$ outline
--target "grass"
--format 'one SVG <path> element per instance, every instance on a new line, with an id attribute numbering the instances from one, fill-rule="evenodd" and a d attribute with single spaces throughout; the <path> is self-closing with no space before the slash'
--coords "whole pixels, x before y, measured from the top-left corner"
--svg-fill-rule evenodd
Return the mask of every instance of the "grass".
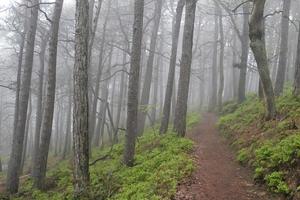
<path id="1" fill-rule="evenodd" d="M 193 146 L 193 142 L 188 139 L 178 137 L 171 131 L 164 135 L 158 135 L 158 128 L 148 128 L 142 137 L 138 138 L 136 148 L 135 163 L 134 167 L 127 167 L 122 164 L 123 144 L 115 145 L 111 152 L 109 147 L 102 149 L 93 149 L 93 160 L 100 157 L 110 152 L 109 160 L 108 159 L 101 161 L 90 167 L 90 172 L 91 182 L 89 192 L 90 196 L 86 199 L 109 200 L 123 200 L 127 199 L 136 200 L 164 200 L 171 199 L 175 194 L 178 183 L 185 177 L 189 176 L 194 169 L 194 163 L 189 154 L 192 150 Z M 68 160 L 61 162 L 56 168 L 49 171 L 47 175 L 47 191 L 41 191 L 32 189 L 32 181 L 28 180 L 21 188 L 19 194 L 13 197 L 14 200 L 53 200 L 62 199 L 67 200 L 72 199 L 73 190 L 72 181 L 72 162 Z M 199 120 L 199 115 L 193 113 L 188 116 L 187 121 L 187 125 L 188 129 L 192 128 Z"/>
<path id="2" fill-rule="evenodd" d="M 244 104 L 238 105 L 233 102 L 226 104 L 222 116 L 219 121 L 218 126 L 222 134 L 232 142 L 232 146 L 237 150 L 237 160 L 243 164 L 251 166 L 254 172 L 254 177 L 257 182 L 265 183 L 269 187 L 270 191 L 287 196 L 292 197 L 299 194 L 299 182 L 300 152 L 300 99 L 293 96 L 289 90 L 284 95 L 276 99 L 277 111 L 278 119 L 271 121 L 264 121 L 264 107 L 263 102 L 253 95 L 249 96 Z"/>

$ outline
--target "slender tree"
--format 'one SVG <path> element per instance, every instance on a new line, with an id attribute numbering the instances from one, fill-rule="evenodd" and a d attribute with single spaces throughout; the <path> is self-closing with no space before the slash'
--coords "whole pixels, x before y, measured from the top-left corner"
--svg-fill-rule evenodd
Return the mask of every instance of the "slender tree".
<path id="1" fill-rule="evenodd" d="M 195 17 L 196 6 L 197 0 L 186 0 L 186 9 L 185 20 L 183 40 L 182 53 L 180 68 L 180 76 L 179 81 L 177 101 L 175 114 L 174 127 L 174 131 L 180 136 L 184 137 L 186 130 L 186 120 L 187 108 L 189 88 L 190 77 L 192 60 L 193 38 L 194 27 Z"/>
<path id="2" fill-rule="evenodd" d="M 27 114 L 28 105 L 31 81 L 33 62 L 34 49 L 36 32 L 37 27 L 37 23 L 39 8 L 39 0 L 33 0 L 30 4 L 31 13 L 29 21 L 29 28 L 27 34 L 25 56 L 25 60 L 23 73 L 21 78 L 22 82 L 19 97 L 19 109 L 17 121 L 16 126 L 16 130 L 13 136 L 13 141 L 11 153 L 7 175 L 7 188 L 8 192 L 13 193 L 18 192 L 20 171 L 22 155 L 24 139 Z"/>
<path id="3" fill-rule="evenodd" d="M 44 185 L 46 174 L 48 156 L 52 131 L 53 120 L 53 116 L 55 103 L 56 76 L 57 56 L 57 52 L 58 38 L 60 18 L 61 16 L 63 4 L 63 0 L 56 0 L 52 19 L 50 35 L 49 48 L 48 74 L 47 79 L 47 94 L 45 98 L 45 109 L 43 114 L 43 118 L 40 144 L 36 162 L 34 166 L 36 169 L 36 176 L 34 180 L 34 184 L 36 188 L 42 189 Z"/>
<path id="4" fill-rule="evenodd" d="M 145 80 L 143 86 L 142 94 L 141 97 L 139 114 L 138 133 L 140 135 L 143 133 L 145 125 L 146 117 L 148 113 L 148 109 L 147 107 L 149 104 L 149 99 L 150 95 L 151 85 L 153 74 L 153 66 L 156 47 L 157 41 L 158 32 L 160 23 L 162 7 L 163 5 L 163 0 L 156 0 L 154 14 L 154 25 L 152 31 L 151 39 L 149 56 L 147 62 L 146 70 L 145 75 Z"/>
<path id="5" fill-rule="evenodd" d="M 251 42 L 250 45 L 257 63 L 258 70 L 264 94 L 266 105 L 266 120 L 274 119 L 276 115 L 276 110 L 274 92 L 271 80 L 268 66 L 268 62 L 265 43 L 265 23 L 264 12 L 265 4 L 266 0 L 253 0 L 253 12 L 250 20 L 249 29 L 249 34 Z"/>
<path id="6" fill-rule="evenodd" d="M 181 24 L 183 9 L 185 4 L 185 0 L 179 0 L 177 4 L 176 13 L 176 14 L 173 20 L 172 43 L 170 62 L 169 69 L 167 85 L 166 89 L 166 93 L 164 101 L 163 112 L 162 121 L 161 119 L 160 133 L 162 134 L 167 132 L 169 123 L 170 115 L 172 100 L 172 95 L 174 96 L 173 92 L 174 88 L 176 64 L 178 45 L 179 36 Z"/>
<path id="7" fill-rule="evenodd" d="M 295 67 L 295 72 L 294 89 L 293 93 L 295 96 L 299 96 L 300 94 L 300 30 L 298 33 L 298 42 L 297 51 Z M 300 21 L 299 24 L 300 26 Z"/>
<path id="8" fill-rule="evenodd" d="M 225 44 L 224 33 L 223 22 L 222 11 L 218 4 L 217 4 L 219 12 L 219 23 L 220 41 L 220 48 L 219 71 L 219 81 L 218 98 L 218 111 L 221 112 L 222 110 L 223 101 L 224 83 L 224 58 Z"/>
<path id="9" fill-rule="evenodd" d="M 127 128 L 125 138 L 125 143 L 124 156 L 123 160 L 126 166 L 133 166 L 134 163 L 135 145 L 137 133 L 137 126 L 138 102 L 139 80 L 140 65 L 141 57 L 141 50 L 143 34 L 143 26 L 144 4 L 144 0 L 135 0 L 134 7 L 134 15 L 133 34 L 132 39 L 133 37 L 133 42 L 131 52 L 131 59 L 129 81 L 128 89 L 127 112 Z"/>
<path id="10" fill-rule="evenodd" d="M 73 172 L 74 180 L 74 195 L 75 199 L 79 199 L 83 196 L 87 195 L 90 176 L 89 175 L 89 119 L 89 112 L 88 89 L 88 61 L 89 29 L 89 5 L 88 1 L 84 0 L 76 0 L 75 29 L 75 62 L 73 76 L 73 88 L 74 92 L 73 99 L 74 104 L 73 115 L 73 140 L 74 156 L 73 160 L 74 164 Z"/>
<path id="11" fill-rule="evenodd" d="M 289 28 L 289 18 L 290 14 L 291 0 L 283 0 L 283 11 L 281 19 L 281 33 L 279 59 L 279 60 L 276 79 L 274 91 L 276 96 L 279 96 L 281 93 L 282 95 L 285 80 L 286 70 L 287 72 L 288 48 Z"/>
<path id="12" fill-rule="evenodd" d="M 217 104 L 218 82 L 218 73 L 217 75 L 218 67 L 218 57 L 217 59 L 218 53 L 218 34 L 219 36 L 218 14 L 219 10 L 217 8 L 217 4 L 215 1 L 215 7 L 214 26 L 214 39 L 213 50 L 212 65 L 211 92 L 210 99 L 209 110 L 212 111 L 216 108 Z"/>

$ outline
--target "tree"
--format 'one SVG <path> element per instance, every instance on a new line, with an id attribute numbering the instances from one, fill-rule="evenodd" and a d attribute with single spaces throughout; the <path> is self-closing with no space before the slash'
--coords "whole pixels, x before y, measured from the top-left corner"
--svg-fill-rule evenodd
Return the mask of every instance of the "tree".
<path id="1" fill-rule="evenodd" d="M 220 61 L 219 68 L 219 82 L 218 99 L 218 111 L 220 112 L 222 111 L 223 101 L 224 83 L 224 52 L 225 46 L 224 35 L 223 20 L 222 15 L 222 11 L 219 6 L 218 3 L 217 5 L 219 12 L 219 23 L 220 41 L 220 55 L 219 63 Z"/>
<path id="2" fill-rule="evenodd" d="M 185 4 L 185 0 L 179 0 L 177 4 L 176 13 L 176 14 L 173 20 L 172 40 L 172 44 L 170 61 L 168 77 L 165 99 L 164 98 L 163 114 L 161 122 L 160 133 L 163 134 L 167 132 L 168 128 L 169 121 L 171 108 L 172 96 L 173 95 L 174 96 L 173 92 L 174 88 L 174 84 L 176 64 L 178 45 L 178 40 L 180 31 L 182 15 L 184 6 Z"/>
<path id="3" fill-rule="evenodd" d="M 195 17 L 196 6 L 197 0 L 186 0 L 186 6 L 185 23 L 184 28 L 183 43 L 182 48 L 183 50 L 181 59 L 180 70 L 180 75 L 178 88 L 178 92 L 174 124 L 174 131 L 180 136 L 184 137 L 186 130 L 186 121 L 187 107 L 189 88 L 192 59 L 193 37 Z"/>
<path id="4" fill-rule="evenodd" d="M 144 0 L 135 0 L 134 7 L 134 16 L 133 33 L 132 40 L 133 42 L 131 52 L 130 70 L 128 90 L 127 113 L 127 128 L 125 138 L 125 143 L 124 156 L 123 160 L 125 165 L 129 166 L 133 166 L 134 163 L 135 145 L 137 133 L 137 126 L 138 100 L 139 82 L 139 78 L 141 55 L 141 51 L 143 32 L 143 26 L 144 4 Z"/>
<path id="5" fill-rule="evenodd" d="M 143 133 L 145 125 L 146 118 L 148 111 L 149 99 L 153 74 L 153 69 L 154 57 L 156 48 L 158 32 L 160 23 L 162 7 L 163 5 L 163 1 L 161 0 L 157 0 L 155 5 L 154 16 L 154 24 L 151 35 L 151 39 L 149 56 L 147 62 L 146 70 L 145 75 L 145 79 L 142 92 L 140 104 L 138 129 L 138 134 L 140 135 Z"/>
<path id="6" fill-rule="evenodd" d="M 89 112 L 88 89 L 88 61 L 89 29 L 89 5 L 88 1 L 84 0 L 76 0 L 75 29 L 75 62 L 73 76 L 74 93 L 73 100 L 74 104 L 73 115 L 73 140 L 74 156 L 73 160 L 74 164 L 73 172 L 74 180 L 74 196 L 78 199 L 82 196 L 86 195 L 90 177 L 89 174 Z"/>
<path id="7" fill-rule="evenodd" d="M 283 11 L 281 19 L 281 40 L 279 56 L 279 62 L 278 66 L 276 79 L 274 91 L 276 96 L 279 96 L 281 93 L 282 95 L 285 80 L 285 76 L 287 68 L 287 60 L 288 48 L 289 28 L 289 18 L 290 14 L 291 0 L 283 0 Z"/>
<path id="8" fill-rule="evenodd" d="M 218 52 L 218 37 L 219 31 L 218 18 L 218 14 L 217 14 L 219 10 L 217 8 L 217 4 L 215 1 L 215 7 L 214 26 L 214 40 L 213 49 L 212 66 L 212 70 L 211 87 L 211 91 L 209 109 L 211 111 L 213 111 L 217 105 L 218 81 L 217 76 L 218 78 L 217 70 L 218 72 L 218 58 L 217 60 Z"/>
<path id="9" fill-rule="evenodd" d="M 43 104 L 43 96 L 44 76 L 45 56 L 47 46 L 48 42 L 50 36 L 48 32 L 47 33 L 43 33 L 41 44 L 41 49 L 39 54 L 40 68 L 38 76 L 39 78 L 38 85 L 37 100 L 36 117 L 35 128 L 34 145 L 33 149 L 32 168 L 32 176 L 34 177 L 36 176 L 35 172 L 35 165 L 38 161 L 38 155 L 40 140 L 41 125 L 42 123 L 43 107 L 42 102 Z"/>
<path id="10" fill-rule="evenodd" d="M 27 114 L 28 105 L 31 82 L 34 49 L 36 32 L 39 7 L 39 0 L 34 0 L 28 5 L 31 5 L 31 13 L 29 21 L 29 27 L 27 35 L 26 43 L 25 58 L 24 68 L 21 80 L 22 82 L 19 97 L 20 99 L 18 116 L 16 126 L 16 130 L 13 136 L 13 141 L 11 153 L 7 175 L 7 188 L 8 192 L 13 193 L 18 192 L 20 171 L 24 139 Z"/>
<path id="11" fill-rule="evenodd" d="M 249 29 L 249 34 L 251 42 L 250 45 L 254 55 L 256 61 L 259 74 L 262 86 L 264 92 L 264 96 L 266 104 L 266 120 L 270 120 L 275 118 L 276 114 L 276 110 L 274 92 L 272 84 L 268 67 L 268 62 L 266 50 L 265 39 L 265 23 L 264 12 L 265 4 L 266 0 L 253 0 L 253 12 L 250 20 Z"/>
<path id="12" fill-rule="evenodd" d="M 243 22 L 243 31 L 242 35 L 240 34 L 238 34 L 241 42 L 242 53 L 241 54 L 240 73 L 239 83 L 238 94 L 238 102 L 241 103 L 246 100 L 246 80 L 248 63 L 249 45 L 249 15 L 250 11 L 249 7 L 249 3 L 245 3 L 243 7 L 244 19 Z"/>
<path id="13" fill-rule="evenodd" d="M 298 31 L 298 42 L 297 51 L 295 67 L 295 72 L 294 89 L 293 93 L 295 96 L 299 96 L 300 94 L 300 31 Z M 299 24 L 300 26 L 300 21 Z"/>
<path id="14" fill-rule="evenodd" d="M 47 85 L 45 101 L 45 109 L 43 113 L 43 118 L 41 135 L 41 139 L 38 153 L 36 161 L 38 161 L 34 165 L 35 171 L 36 169 L 34 180 L 34 184 L 36 188 L 42 189 L 44 185 L 46 173 L 48 156 L 51 136 L 52 133 L 53 117 L 55 101 L 56 77 L 57 55 L 58 36 L 60 19 L 62 11 L 63 3 L 64 0 L 56 0 L 52 19 L 50 32 L 49 51 L 48 72 L 47 81 Z"/>

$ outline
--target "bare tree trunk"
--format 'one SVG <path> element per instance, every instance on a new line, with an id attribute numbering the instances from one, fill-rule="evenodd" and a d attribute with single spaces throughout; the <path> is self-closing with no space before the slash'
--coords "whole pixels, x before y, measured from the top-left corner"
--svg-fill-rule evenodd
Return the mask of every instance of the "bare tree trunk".
<path id="1" fill-rule="evenodd" d="M 97 72 L 94 95 L 90 112 L 89 130 L 90 144 L 91 145 L 92 144 L 91 141 L 92 141 L 94 132 L 95 132 L 96 120 L 97 119 L 96 114 L 98 103 L 98 99 L 97 99 L 99 95 L 100 81 L 102 75 L 103 69 L 103 65 L 104 65 L 103 61 L 104 53 L 106 38 L 107 25 L 108 23 L 110 10 L 111 8 L 111 1 L 109 1 L 108 7 L 108 11 L 105 18 L 103 26 L 103 30 L 100 47 L 99 58 L 98 68 Z"/>
<path id="2" fill-rule="evenodd" d="M 224 83 L 224 52 L 225 46 L 224 35 L 223 24 L 222 15 L 222 11 L 219 6 L 220 5 L 216 5 L 218 6 L 219 14 L 219 20 L 220 38 L 220 56 L 219 63 L 220 61 L 219 74 L 219 82 L 218 99 L 218 111 L 220 112 L 222 111 L 223 101 Z"/>
<path id="3" fill-rule="evenodd" d="M 30 5 L 36 5 L 31 8 L 31 14 L 29 22 L 29 29 L 27 34 L 26 45 L 25 58 L 24 69 L 22 77 L 22 81 L 20 93 L 20 98 L 18 118 L 16 125 L 16 131 L 13 137 L 13 141 L 11 153 L 8 170 L 7 177 L 7 188 L 8 192 L 13 193 L 18 192 L 19 184 L 20 168 L 23 148 L 25 129 L 27 114 L 29 96 L 31 83 L 32 70 L 35 39 L 39 7 L 39 0 L 33 0 Z"/>
<path id="4" fill-rule="evenodd" d="M 138 133 L 141 136 L 144 130 L 146 118 L 148 111 L 149 99 L 153 74 L 153 65 L 155 52 L 156 48 L 158 32 L 160 23 L 161 15 L 162 10 L 163 0 L 157 0 L 155 5 L 154 16 L 154 24 L 151 37 L 150 49 L 145 75 L 145 79 L 144 83 L 141 97 L 139 114 Z"/>
<path id="5" fill-rule="evenodd" d="M 136 141 L 138 120 L 137 116 L 138 112 L 139 78 L 140 65 L 141 57 L 141 50 L 143 34 L 143 26 L 144 4 L 144 0 L 134 0 L 134 16 L 133 33 L 132 40 L 133 42 L 131 52 L 131 59 L 129 81 L 128 90 L 127 113 L 127 128 L 125 138 L 125 143 L 124 156 L 123 160 L 125 165 L 130 166 L 134 166 L 135 143 Z"/>
<path id="6" fill-rule="evenodd" d="M 177 58 L 178 42 L 181 24 L 182 15 L 184 6 L 185 4 L 185 0 L 179 0 L 177 5 L 176 14 L 176 15 L 174 19 L 175 23 L 173 23 L 172 44 L 170 63 L 166 91 L 164 102 L 163 111 L 162 121 L 161 122 L 160 133 L 163 134 L 167 132 L 170 118 L 171 105 L 172 99 L 172 95 L 175 96 L 173 90 L 175 90 L 175 80 L 176 62 Z"/>
<path id="7" fill-rule="evenodd" d="M 243 7 L 244 18 L 243 23 L 243 32 L 242 36 L 240 36 L 242 52 L 241 58 L 240 69 L 239 85 L 238 92 L 238 102 L 241 103 L 246 100 L 246 83 L 247 67 L 248 63 L 249 45 L 249 15 L 250 11 L 249 7 L 249 3 L 245 3 Z"/>
<path id="8" fill-rule="evenodd" d="M 279 60 L 279 64 L 278 66 L 276 79 L 274 91 L 276 96 L 279 96 L 281 93 L 282 95 L 285 79 L 285 77 L 287 69 L 287 60 L 288 48 L 289 28 L 289 18 L 290 14 L 291 0 L 283 0 L 283 11 L 281 19 L 281 39 Z"/>
<path id="9" fill-rule="evenodd" d="M 67 154 L 69 154 L 71 139 L 71 124 L 72 108 L 72 96 L 71 91 L 68 98 L 68 105 L 67 118 L 66 127 L 65 138 L 64 142 L 65 141 L 62 157 L 64 159 L 66 158 Z M 69 79 L 70 83 L 72 82 L 71 78 Z M 71 83 L 70 85 L 70 91 L 71 89 Z"/>
<path id="10" fill-rule="evenodd" d="M 36 169 L 36 177 L 34 177 L 34 184 L 36 188 L 43 189 L 46 175 L 48 155 L 49 151 L 51 135 L 52 134 L 53 116 L 55 104 L 56 75 L 57 56 L 57 52 L 58 38 L 60 17 L 62 12 L 63 2 L 65 0 L 56 0 L 53 14 L 50 34 L 49 49 L 49 55 L 47 85 L 47 91 L 45 99 L 45 109 L 43 114 L 43 118 L 41 136 L 40 146 L 39 147 L 37 163 L 35 163 Z"/>
<path id="11" fill-rule="evenodd" d="M 294 96 L 299 96 L 300 94 L 300 32 L 299 30 L 298 37 L 298 42 L 297 51 L 295 67 L 295 73 L 294 86 L 294 90 L 293 92 Z M 300 26 L 300 21 L 299 24 Z"/>
<path id="12" fill-rule="evenodd" d="M 20 170 L 20 174 L 22 174 L 24 169 L 24 165 L 25 163 L 27 150 L 28 142 L 28 138 L 31 121 L 32 107 L 31 93 L 30 95 L 29 100 L 27 119 L 25 129 L 24 145 L 22 154 L 22 158 Z"/>
<path id="13" fill-rule="evenodd" d="M 252 50 L 254 54 L 255 60 L 256 60 L 264 94 L 266 105 L 266 120 L 274 119 L 276 116 L 276 110 L 274 93 L 268 66 L 268 62 L 265 44 L 265 28 L 264 9 L 266 0 L 254 0 L 253 2 L 254 6 L 252 15 L 250 20 L 249 29 L 249 34 L 251 42 L 250 45 Z"/>
<path id="14" fill-rule="evenodd" d="M 73 115 L 73 140 L 74 156 L 73 160 L 74 164 L 73 174 L 74 178 L 74 197 L 78 199 L 82 196 L 86 196 L 87 195 L 90 176 L 89 175 L 89 112 L 88 89 L 88 51 L 89 27 L 88 23 L 89 19 L 89 5 L 88 1 L 84 0 L 76 0 L 76 11 L 75 28 L 76 32 L 75 37 L 75 63 L 73 75 L 74 91 L 73 100 L 74 104 Z"/>
<path id="15" fill-rule="evenodd" d="M 212 111 L 216 108 L 217 104 L 218 83 L 218 76 L 217 72 L 218 64 L 218 57 L 217 59 L 218 53 L 218 36 L 219 32 L 218 17 L 218 11 L 217 6 L 215 1 L 215 9 L 214 24 L 215 26 L 214 31 L 214 35 L 213 54 L 212 71 L 211 88 L 211 92 L 210 99 L 209 110 Z"/>
<path id="16" fill-rule="evenodd" d="M 124 94 L 125 76 L 125 72 L 122 72 L 121 77 L 120 83 L 119 86 L 119 92 L 118 105 L 116 118 L 115 129 L 114 135 L 113 137 L 114 143 L 117 143 L 118 141 L 118 130 L 120 123 L 121 116 L 123 103 L 123 99 L 125 95 Z M 126 70 L 126 66 L 125 66 L 127 54 L 125 53 L 127 52 L 123 52 L 123 64 L 124 62 L 123 70 Z"/>
<path id="17" fill-rule="evenodd" d="M 34 146 L 32 164 L 32 176 L 34 177 L 36 176 L 34 168 L 35 163 L 39 162 L 37 161 L 38 157 L 37 155 L 39 150 L 40 136 L 42 120 L 43 112 L 43 96 L 44 76 L 45 56 L 47 44 L 50 36 L 48 32 L 42 37 L 41 50 L 39 56 L 40 66 L 39 75 L 38 73 L 39 81 L 37 99 L 36 118 L 35 129 Z"/>
<path id="18" fill-rule="evenodd" d="M 197 0 L 186 0 L 186 10 L 184 30 L 183 40 L 183 44 L 182 48 L 183 50 L 181 59 L 180 70 L 180 74 L 178 90 L 177 102 L 175 115 L 174 126 L 174 131 L 180 136 L 184 137 L 186 130 L 186 120 L 187 108 L 189 88 L 190 77 L 192 60 L 193 38 L 194 27 L 195 17 L 196 6 Z"/>

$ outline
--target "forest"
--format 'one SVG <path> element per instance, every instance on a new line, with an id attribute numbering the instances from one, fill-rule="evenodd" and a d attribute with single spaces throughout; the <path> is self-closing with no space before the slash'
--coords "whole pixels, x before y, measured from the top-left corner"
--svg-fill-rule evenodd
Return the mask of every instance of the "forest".
<path id="1" fill-rule="evenodd" d="M 300 200 L 300 0 L 0 0 L 0 200 Z"/>

